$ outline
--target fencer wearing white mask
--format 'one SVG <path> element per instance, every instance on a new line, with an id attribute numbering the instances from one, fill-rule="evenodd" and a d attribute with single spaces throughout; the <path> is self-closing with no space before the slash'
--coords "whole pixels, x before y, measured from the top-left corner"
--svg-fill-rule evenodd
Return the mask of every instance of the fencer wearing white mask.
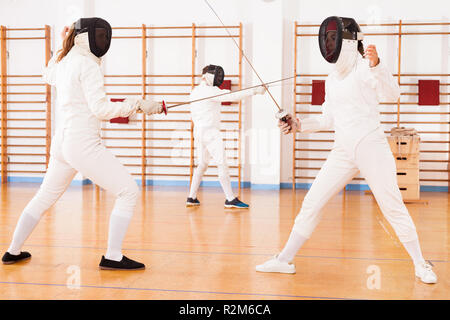
<path id="1" fill-rule="evenodd" d="M 291 263 L 298 251 L 310 236 L 321 219 L 322 209 L 329 200 L 345 187 L 359 172 L 366 180 L 384 216 L 391 225 L 414 263 L 416 276 L 424 283 L 437 283 L 437 277 L 432 268 L 423 258 L 415 226 L 404 203 L 397 183 L 396 164 L 380 122 L 378 107 L 380 101 L 396 102 L 400 95 L 400 90 L 397 82 L 379 57 L 375 45 L 369 45 L 365 52 L 362 43 L 362 34 L 357 23 L 352 18 L 329 17 L 321 24 L 319 32 L 319 43 L 322 54 L 326 61 L 334 64 L 334 68 L 325 81 L 325 101 L 322 106 L 322 115 L 316 118 L 294 119 L 289 115 L 292 125 L 280 121 L 279 126 L 284 134 L 298 131 L 306 133 L 327 130 L 335 130 L 335 143 L 327 159 L 320 170 L 304 199 L 301 210 L 297 216 L 289 238 L 283 250 L 273 258 L 255 268 L 260 272 L 296 273 L 295 265 Z"/>
<path id="2" fill-rule="evenodd" d="M 111 102 L 105 91 L 103 75 L 100 66 L 101 58 L 109 49 L 112 35 L 109 23 L 101 18 L 81 18 L 70 27 L 66 27 L 62 33 L 63 47 L 49 62 L 43 73 L 44 81 L 56 87 L 57 97 L 57 107 L 63 115 L 63 119 L 52 141 L 49 164 L 43 181 L 37 193 L 24 209 L 16 227 L 10 247 L 1 260 L 6 264 L 11 264 L 31 257 L 30 253 L 21 251 L 22 246 L 37 224 L 44 212 L 52 206 L 64 192 L 78 172 L 117 197 L 110 217 L 107 250 L 99 265 L 101 269 L 118 270 L 130 270 L 145 269 L 144 264 L 129 259 L 122 254 L 122 244 L 135 207 L 139 189 L 135 181 L 126 169 L 102 143 L 100 134 L 101 120 L 130 116 L 141 110 L 148 115 L 163 112 L 162 103 L 140 99 L 128 98 L 121 102 Z"/>
<path id="3" fill-rule="evenodd" d="M 255 88 L 208 99 L 190 104 L 190 109 L 192 120 L 194 124 L 194 136 L 197 147 L 197 167 L 193 175 L 189 196 L 186 202 L 186 206 L 197 206 L 201 204 L 197 198 L 197 192 L 204 174 L 207 169 L 211 158 L 213 158 L 217 165 L 219 180 L 226 197 L 224 206 L 228 208 L 248 208 L 249 206 L 241 201 L 233 194 L 228 168 L 225 149 L 220 129 L 221 117 L 220 118 L 221 106 L 221 102 L 239 100 L 252 95 L 265 93 L 266 89 L 262 86 Z M 207 97 L 210 97 L 230 92 L 219 88 L 224 80 L 224 71 L 222 67 L 214 65 L 209 65 L 203 68 L 201 81 L 198 86 L 194 88 L 190 95 L 191 101 Z"/>

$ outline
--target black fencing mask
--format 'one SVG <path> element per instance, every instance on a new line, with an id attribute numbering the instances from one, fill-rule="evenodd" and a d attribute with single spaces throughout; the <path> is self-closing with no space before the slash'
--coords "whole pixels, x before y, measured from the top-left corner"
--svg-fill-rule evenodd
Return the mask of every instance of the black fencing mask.
<path id="1" fill-rule="evenodd" d="M 90 50 L 95 56 L 100 57 L 106 54 L 109 49 L 111 41 L 112 35 L 112 30 L 110 24 L 106 20 L 96 17 L 91 18 L 81 18 L 75 22 L 75 36 L 81 33 L 88 32 L 89 44 Z"/>
<path id="2" fill-rule="evenodd" d="M 359 51 L 361 52 L 362 46 L 363 33 L 361 31 L 359 26 L 354 19 L 334 16 L 325 19 L 322 23 L 319 30 L 319 45 L 322 56 L 330 63 L 336 63 L 341 53 L 343 43 L 347 40 L 358 42 L 357 46 Z"/>
<path id="3" fill-rule="evenodd" d="M 211 78 L 212 78 L 209 82 L 207 79 L 207 81 L 209 85 L 213 85 L 218 87 L 223 83 L 224 79 L 224 71 L 222 67 L 214 65 L 209 65 L 203 68 L 203 74 L 212 74 Z"/>

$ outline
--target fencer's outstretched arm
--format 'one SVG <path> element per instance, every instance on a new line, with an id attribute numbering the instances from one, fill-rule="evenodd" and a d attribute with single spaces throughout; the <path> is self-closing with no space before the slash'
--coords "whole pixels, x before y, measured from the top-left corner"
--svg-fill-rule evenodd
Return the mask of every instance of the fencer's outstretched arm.
<path id="1" fill-rule="evenodd" d="M 96 117 L 102 120 L 109 120 L 118 117 L 127 117 L 133 114 L 137 111 L 139 106 L 138 99 L 133 99 L 127 98 L 122 102 L 111 102 L 107 96 L 105 91 L 103 74 L 102 73 L 99 65 L 90 59 L 84 59 L 80 72 L 80 79 L 83 92 L 79 94 L 84 94 L 88 104 L 88 107 Z"/>
<path id="2" fill-rule="evenodd" d="M 379 101 L 390 102 L 396 102 L 400 95 L 400 89 L 397 81 L 392 74 L 384 64 L 380 58 L 380 62 L 375 67 L 369 67 L 369 77 L 371 77 L 374 82 L 377 94 Z"/>
<path id="3" fill-rule="evenodd" d="M 312 117 L 299 120 L 301 125 L 299 131 L 305 133 L 315 132 L 320 131 L 329 130 L 333 128 L 333 119 L 329 111 L 329 107 L 326 101 L 322 104 L 322 115 L 316 117 Z"/>
<path id="4" fill-rule="evenodd" d="M 330 108 L 327 88 L 328 78 L 325 83 L 325 100 L 322 106 L 322 113 L 320 116 L 307 118 L 300 120 L 300 132 L 308 133 L 313 132 L 328 130 L 333 128 L 333 118 L 330 112 Z"/>
<path id="5" fill-rule="evenodd" d="M 228 90 L 222 89 L 219 94 L 231 93 L 225 95 L 212 98 L 211 100 L 218 102 L 223 102 L 240 100 L 253 95 L 258 94 L 262 94 L 267 90 L 262 86 L 254 88 L 248 90 L 238 91 L 240 92 L 229 93 L 232 91 Z"/>
<path id="6" fill-rule="evenodd" d="M 328 130 L 333 128 L 334 124 L 333 118 L 330 112 L 330 107 L 327 101 L 327 94 L 325 94 L 325 100 L 322 106 L 322 115 L 315 117 L 306 118 L 301 120 L 297 118 L 295 118 L 289 113 L 287 117 L 288 121 L 285 122 L 279 119 L 278 125 L 281 131 L 285 134 L 294 133 L 298 131 L 303 133 L 307 133 Z"/>

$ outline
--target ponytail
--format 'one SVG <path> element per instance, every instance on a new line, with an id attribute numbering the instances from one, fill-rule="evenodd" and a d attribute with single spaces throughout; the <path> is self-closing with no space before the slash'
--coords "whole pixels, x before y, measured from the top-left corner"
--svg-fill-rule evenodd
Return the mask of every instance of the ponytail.
<path id="1" fill-rule="evenodd" d="M 57 63 L 61 61 L 68 53 L 74 45 L 75 33 L 75 24 L 72 24 L 66 36 L 63 41 L 63 47 L 58 52 L 59 55 L 56 60 Z"/>

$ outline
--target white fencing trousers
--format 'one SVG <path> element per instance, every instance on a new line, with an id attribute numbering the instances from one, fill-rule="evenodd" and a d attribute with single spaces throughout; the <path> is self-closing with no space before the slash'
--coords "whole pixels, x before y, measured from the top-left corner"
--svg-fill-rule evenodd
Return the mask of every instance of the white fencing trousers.
<path id="1" fill-rule="evenodd" d="M 227 199 L 230 201 L 235 198 L 232 190 L 226 157 L 225 147 L 221 135 L 220 130 L 216 128 L 210 128 L 204 129 L 202 128 L 197 130 L 196 139 L 198 142 L 198 165 L 194 173 L 191 185 L 189 197 L 195 199 L 203 176 L 209 164 L 211 157 L 213 158 L 217 165 L 218 169 L 218 175 L 220 183 Z"/>
<path id="2" fill-rule="evenodd" d="M 41 218 L 42 214 L 57 201 L 69 185 L 77 171 L 104 189 L 114 194 L 117 198 L 111 215 L 109 233 L 107 259 L 121 260 L 121 245 L 136 204 L 139 189 L 135 181 L 126 169 L 102 143 L 98 135 L 89 135 L 84 132 L 69 132 L 66 128 L 64 132 L 59 132 L 54 138 L 51 149 L 51 155 L 48 168 L 42 184 L 37 193 L 24 209 L 21 217 L 31 216 L 37 221 Z M 14 234 L 11 247 L 21 247 L 29 234 L 22 234 L 20 219 Z M 119 228 L 116 221 L 121 221 Z M 122 218 L 114 219 L 115 215 Z"/>
<path id="3" fill-rule="evenodd" d="M 382 130 L 378 129 L 364 137 L 356 147 L 354 158 L 350 157 L 348 151 L 337 145 L 333 148 L 304 199 L 301 209 L 295 220 L 293 229 L 302 236 L 309 238 L 322 217 L 321 210 L 328 201 L 335 195 L 360 172 L 367 182 L 383 214 L 395 231 L 401 242 L 413 241 L 417 239 L 416 228 L 403 202 L 397 182 L 395 161 L 386 138 Z"/>

